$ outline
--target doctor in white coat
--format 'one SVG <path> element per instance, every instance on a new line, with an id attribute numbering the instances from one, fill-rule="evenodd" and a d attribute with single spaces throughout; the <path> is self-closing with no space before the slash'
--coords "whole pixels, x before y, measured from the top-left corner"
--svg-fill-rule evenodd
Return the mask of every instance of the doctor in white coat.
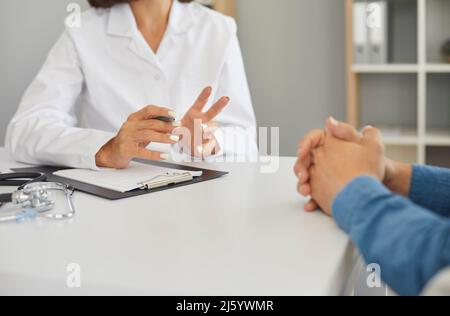
<path id="1" fill-rule="evenodd" d="M 28 163 L 95 169 L 99 167 L 126 168 L 133 158 L 164 160 L 169 158 L 168 152 L 177 146 L 190 155 L 203 158 L 216 155 L 233 154 L 255 155 L 256 150 L 256 122 L 245 73 L 234 20 L 188 0 L 89 0 L 92 8 L 81 15 L 81 25 L 67 28 L 51 51 L 44 65 L 24 95 L 18 110 L 8 127 L 6 142 L 7 147 L 16 160 Z M 175 122 L 164 122 L 154 119 L 161 116 L 176 118 Z M 200 142 L 192 140 L 200 127 Z M 245 139 L 245 146 L 236 146 Z"/>

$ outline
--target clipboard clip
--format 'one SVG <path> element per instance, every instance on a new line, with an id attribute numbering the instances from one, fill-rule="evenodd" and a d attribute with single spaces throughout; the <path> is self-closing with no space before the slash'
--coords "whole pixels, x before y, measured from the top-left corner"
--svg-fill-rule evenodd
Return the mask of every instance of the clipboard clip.
<path id="1" fill-rule="evenodd" d="M 194 178 L 193 174 L 189 172 L 181 172 L 183 173 L 175 172 L 168 172 L 168 173 L 156 176 L 148 180 L 138 183 L 140 185 L 140 189 L 145 190 L 150 190 L 170 185 L 175 184 L 192 181 Z"/>

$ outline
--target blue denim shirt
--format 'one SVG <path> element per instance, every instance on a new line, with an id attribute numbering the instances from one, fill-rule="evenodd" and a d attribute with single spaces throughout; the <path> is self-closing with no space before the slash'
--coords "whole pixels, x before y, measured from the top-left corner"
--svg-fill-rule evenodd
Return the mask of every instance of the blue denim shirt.
<path id="1" fill-rule="evenodd" d="M 382 278 L 391 288 L 401 295 L 416 295 L 420 294 L 429 281 L 444 268 L 450 266 L 450 170 L 432 167 L 414 166 L 409 200 L 391 192 L 374 178 L 366 176 L 357 178 L 347 185 L 338 195 L 333 204 L 333 214 L 340 227 L 348 234 L 359 249 L 368 264 L 375 263 L 380 265 Z"/>

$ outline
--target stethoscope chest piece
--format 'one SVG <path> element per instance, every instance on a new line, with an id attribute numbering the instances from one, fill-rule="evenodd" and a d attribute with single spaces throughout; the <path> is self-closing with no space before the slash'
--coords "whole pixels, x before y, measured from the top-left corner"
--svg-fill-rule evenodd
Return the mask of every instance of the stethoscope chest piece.
<path id="1" fill-rule="evenodd" d="M 41 183 L 32 183 L 25 186 L 23 190 L 20 190 L 12 193 L 12 202 L 15 204 L 20 206 L 25 209 L 33 209 L 40 213 L 46 212 L 52 210 L 56 203 L 50 200 L 48 191 L 46 190 L 46 186 Z"/>
<path id="2" fill-rule="evenodd" d="M 71 218 L 75 215 L 75 211 L 72 198 L 74 192 L 73 188 L 64 184 L 53 182 L 34 182 L 34 181 L 43 179 L 41 174 L 30 181 L 22 183 L 18 190 L 10 194 L 4 194 L 0 196 L 0 202 L 8 202 L 21 210 L 12 215 L 0 217 L 0 222 L 11 221 L 21 222 L 38 216 L 50 219 L 58 220 Z M 63 202 L 67 204 L 63 207 L 66 211 L 62 212 L 55 209 L 57 204 L 55 201 L 56 195 L 61 195 Z M 10 178 L 15 174 L 9 174 Z M 16 177 L 22 176 L 17 174 Z M 1 175 L 5 177 L 9 175 Z M 8 181 L 8 184 L 12 182 Z"/>

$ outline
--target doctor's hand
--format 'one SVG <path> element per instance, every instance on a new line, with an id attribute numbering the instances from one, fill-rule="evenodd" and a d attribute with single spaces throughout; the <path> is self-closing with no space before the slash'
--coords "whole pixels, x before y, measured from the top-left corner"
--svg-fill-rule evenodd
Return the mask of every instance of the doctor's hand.
<path id="1" fill-rule="evenodd" d="M 227 97 L 222 97 L 207 111 L 203 113 L 203 110 L 211 96 L 212 91 L 212 87 L 208 87 L 203 90 L 194 104 L 184 116 L 181 122 L 183 128 L 176 131 L 180 131 L 181 137 L 180 145 L 183 149 L 183 151 L 194 157 L 200 158 L 202 159 L 212 155 L 217 154 L 220 150 L 220 145 L 215 138 L 214 134 L 218 127 L 214 120 L 229 103 L 230 99 Z M 185 133 L 182 132 L 184 127 Z"/>
<path id="2" fill-rule="evenodd" d="M 313 163 L 309 171 L 310 177 L 311 195 L 325 213 L 332 216 L 332 204 L 338 193 L 342 191 L 351 181 L 360 176 L 370 176 L 381 182 L 385 177 L 385 173 L 386 169 L 384 155 L 384 147 L 380 131 L 374 128 L 370 127 L 363 130 L 362 140 L 358 143 L 339 140 L 330 134 L 326 135 L 322 146 L 317 148 L 312 151 L 312 157 Z"/>
<path id="3" fill-rule="evenodd" d="M 165 160 L 169 158 L 167 154 L 146 149 L 149 144 L 153 142 L 171 144 L 176 144 L 179 140 L 179 136 L 173 134 L 174 129 L 181 124 L 175 123 L 168 123 L 153 119 L 159 117 L 171 117 L 175 118 L 176 113 L 169 109 L 153 106 L 148 106 L 129 116 L 128 120 L 123 124 L 117 135 L 101 148 L 96 155 L 96 163 L 98 167 L 121 169 L 127 168 L 132 159 L 137 158 L 151 160 Z"/>

